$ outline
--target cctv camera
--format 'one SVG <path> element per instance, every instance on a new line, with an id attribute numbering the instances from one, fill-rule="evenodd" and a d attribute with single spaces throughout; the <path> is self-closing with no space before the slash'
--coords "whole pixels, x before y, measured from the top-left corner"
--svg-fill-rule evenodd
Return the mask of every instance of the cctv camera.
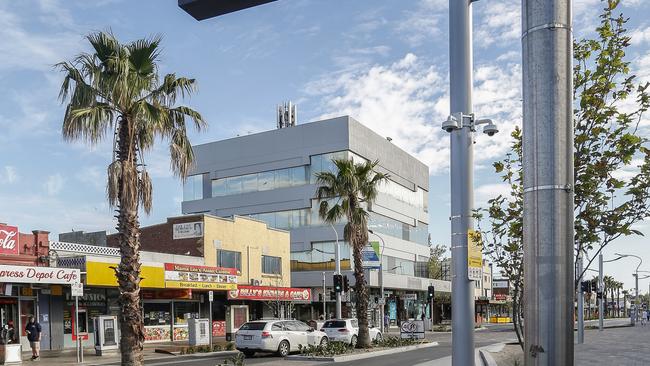
<path id="1" fill-rule="evenodd" d="M 442 124 L 442 129 L 449 133 L 450 133 L 454 130 L 459 129 L 459 126 L 458 121 L 455 117 L 451 116 L 449 116 L 446 121 L 445 120 Z"/>
<path id="2" fill-rule="evenodd" d="M 483 129 L 483 133 L 487 134 L 489 136 L 493 136 L 497 133 L 499 132 L 497 127 L 495 124 L 491 123 L 488 123 Z"/>

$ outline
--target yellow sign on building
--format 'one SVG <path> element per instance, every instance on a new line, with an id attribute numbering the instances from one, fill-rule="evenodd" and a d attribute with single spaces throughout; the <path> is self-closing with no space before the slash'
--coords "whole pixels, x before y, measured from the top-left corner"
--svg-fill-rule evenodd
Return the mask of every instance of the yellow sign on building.
<path id="1" fill-rule="evenodd" d="M 468 230 L 468 276 L 470 280 L 481 280 L 482 270 L 482 240 L 480 231 Z"/>
<path id="2" fill-rule="evenodd" d="M 100 286 L 117 287 L 117 279 L 115 276 L 114 268 L 118 266 L 118 263 L 111 263 L 88 261 L 86 264 L 86 286 Z M 140 286 L 144 288 L 165 288 L 164 273 L 164 267 L 144 266 L 141 267 L 141 281 Z"/>

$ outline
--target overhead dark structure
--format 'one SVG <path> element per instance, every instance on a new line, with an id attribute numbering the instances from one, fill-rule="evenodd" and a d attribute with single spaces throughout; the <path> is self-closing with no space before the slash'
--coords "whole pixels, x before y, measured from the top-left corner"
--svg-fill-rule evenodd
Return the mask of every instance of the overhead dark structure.
<path id="1" fill-rule="evenodd" d="M 199 21 L 252 7 L 272 2 L 277 0 L 178 0 L 178 6 Z"/>

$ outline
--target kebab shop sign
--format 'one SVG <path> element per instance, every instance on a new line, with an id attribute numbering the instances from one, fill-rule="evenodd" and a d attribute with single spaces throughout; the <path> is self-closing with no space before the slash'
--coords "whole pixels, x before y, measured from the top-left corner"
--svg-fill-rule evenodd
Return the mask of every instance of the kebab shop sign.
<path id="1" fill-rule="evenodd" d="M 80 273 L 79 269 L 43 267 L 16 266 L 4 265 L 0 265 L 0 283 L 21 283 L 44 284 L 60 284 L 69 285 L 81 282 L 80 281 Z"/>
<path id="2" fill-rule="evenodd" d="M 19 236 L 18 227 L 0 224 L 0 254 L 9 255 L 19 255 Z"/>

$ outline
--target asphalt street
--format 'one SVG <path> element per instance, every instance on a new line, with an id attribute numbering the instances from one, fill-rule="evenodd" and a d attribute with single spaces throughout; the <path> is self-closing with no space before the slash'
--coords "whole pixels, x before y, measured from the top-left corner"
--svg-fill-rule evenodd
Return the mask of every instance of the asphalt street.
<path id="1" fill-rule="evenodd" d="M 370 365 L 374 366 L 415 365 L 428 361 L 446 357 L 451 355 L 451 333 L 427 333 L 427 339 L 438 342 L 438 346 L 429 348 L 353 361 L 335 363 L 337 365 L 353 365 L 357 366 Z M 145 364 L 151 366 L 164 366 L 168 365 L 189 366 L 215 366 L 223 363 L 225 356 L 215 357 L 182 356 L 152 360 L 147 360 Z M 515 335 L 510 326 L 494 325 L 475 332 L 475 348 L 514 339 Z M 288 361 L 274 355 L 257 355 L 246 360 L 246 365 L 291 366 L 334 365 L 334 363 L 319 362 Z"/>

